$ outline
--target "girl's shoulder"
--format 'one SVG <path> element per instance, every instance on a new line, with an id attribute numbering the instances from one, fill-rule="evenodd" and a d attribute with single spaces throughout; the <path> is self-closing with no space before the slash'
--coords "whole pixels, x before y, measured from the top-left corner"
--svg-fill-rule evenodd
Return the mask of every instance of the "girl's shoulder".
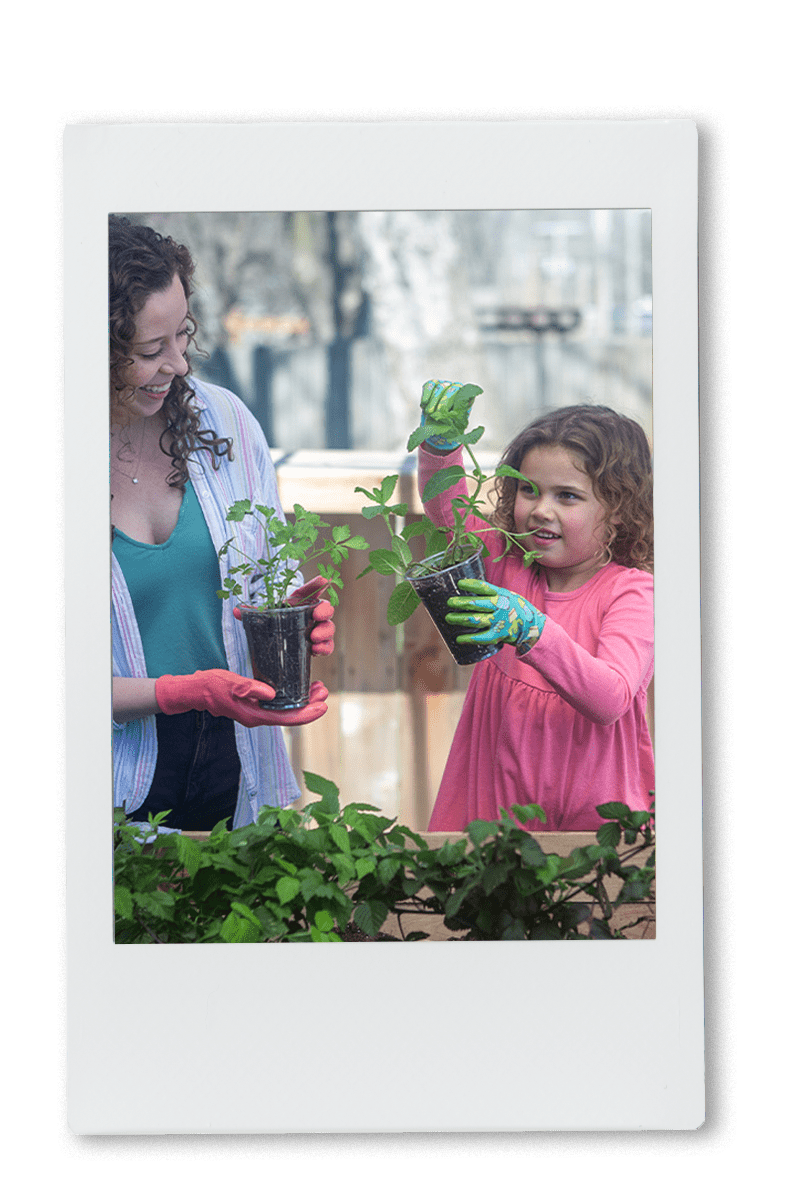
<path id="1" fill-rule="evenodd" d="M 578 593 L 616 595 L 627 592 L 641 592 L 652 595 L 653 589 L 653 576 L 648 572 L 636 568 L 626 567 L 612 562 L 603 567 L 585 584 L 578 589 Z"/>
<path id="2" fill-rule="evenodd" d="M 607 572 L 607 583 L 613 588 L 624 590 L 641 590 L 652 593 L 654 586 L 653 575 L 649 572 L 636 568 L 627 567 L 611 563 L 603 570 Z"/>
<path id="3" fill-rule="evenodd" d="M 584 593 L 583 597 L 579 596 L 579 602 L 592 604 L 601 612 L 609 611 L 614 607 L 622 611 L 645 613 L 653 611 L 654 589 L 653 577 L 649 572 L 612 563 L 601 569 L 579 592 Z"/>

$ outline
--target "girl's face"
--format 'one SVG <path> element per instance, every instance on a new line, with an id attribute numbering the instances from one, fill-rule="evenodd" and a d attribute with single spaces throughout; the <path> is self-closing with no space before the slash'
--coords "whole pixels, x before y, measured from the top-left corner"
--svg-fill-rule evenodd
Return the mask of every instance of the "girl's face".
<path id="1" fill-rule="evenodd" d="M 560 445 L 537 446 L 525 454 L 519 469 L 535 486 L 536 492 L 525 483 L 519 484 L 514 509 L 515 532 L 530 534 L 525 540 L 526 549 L 538 551 L 540 567 L 545 570 L 549 590 L 563 592 L 574 590 L 593 577 L 605 562 L 603 551 L 606 540 L 606 516 L 604 507 L 594 493 L 590 477 Z"/>
<path id="2" fill-rule="evenodd" d="M 124 401 L 124 407 L 136 417 L 148 417 L 160 410 L 174 378 L 185 375 L 188 369 L 185 356 L 188 340 L 188 308 L 183 286 L 177 273 L 166 290 L 151 294 L 137 315 L 134 340 L 130 349 L 131 365 L 127 367 L 123 375 L 123 384 L 134 391 Z"/>

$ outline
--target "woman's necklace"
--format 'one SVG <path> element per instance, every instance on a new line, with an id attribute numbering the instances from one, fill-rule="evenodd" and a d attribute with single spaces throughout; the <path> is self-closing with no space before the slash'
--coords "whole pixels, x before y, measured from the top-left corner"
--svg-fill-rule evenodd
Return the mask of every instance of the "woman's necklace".
<path id="1" fill-rule="evenodd" d="M 136 485 L 139 483 L 139 479 L 138 475 L 146 436 L 147 426 L 147 416 L 143 420 L 140 445 L 136 467 L 132 476 L 127 476 L 127 478 L 131 478 L 131 482 Z"/>

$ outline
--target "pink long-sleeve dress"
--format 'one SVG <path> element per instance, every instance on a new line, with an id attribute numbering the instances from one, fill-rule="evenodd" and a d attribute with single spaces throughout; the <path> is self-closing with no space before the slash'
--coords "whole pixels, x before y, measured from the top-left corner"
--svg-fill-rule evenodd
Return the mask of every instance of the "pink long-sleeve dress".
<path id="1" fill-rule="evenodd" d="M 604 822 L 595 807 L 607 801 L 622 801 L 632 809 L 649 809 L 654 793 L 654 754 L 646 719 L 647 689 L 654 670 L 653 581 L 649 573 L 608 563 L 574 592 L 548 592 L 545 577 L 510 553 L 495 563 L 504 541 L 493 533 L 484 536 L 492 555 L 484 560 L 488 581 L 522 595 L 547 617 L 540 639 L 526 655 L 518 656 L 510 644 L 474 668 L 429 825 L 430 831 L 459 831 L 476 818 L 499 820 L 501 807 L 537 802 L 545 810 L 547 821 L 532 820 L 524 825 L 529 830 L 595 830 Z M 437 469 L 462 462 L 462 451 L 440 457 L 419 449 L 419 491 Z M 424 505 L 435 524 L 452 524 L 451 500 L 465 485 L 461 484 Z M 470 517 L 468 527 L 479 530 L 479 522 Z"/>

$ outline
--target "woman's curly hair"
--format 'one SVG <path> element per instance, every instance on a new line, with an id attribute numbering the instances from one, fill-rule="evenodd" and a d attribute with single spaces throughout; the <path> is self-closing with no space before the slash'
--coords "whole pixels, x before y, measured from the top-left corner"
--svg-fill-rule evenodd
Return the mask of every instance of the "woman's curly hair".
<path id="1" fill-rule="evenodd" d="M 111 414 L 122 421 L 131 392 L 123 380 L 125 370 L 133 363 L 130 353 L 135 335 L 136 317 L 151 294 L 167 290 L 177 273 L 189 303 L 195 266 L 188 249 L 149 227 L 132 223 L 127 217 L 109 215 L 109 361 Z M 227 455 L 232 460 L 232 439 L 217 436 L 216 431 L 200 428 L 200 412 L 193 403 L 195 394 L 186 377 L 176 376 L 161 408 L 167 425 L 159 440 L 162 451 L 173 459 L 173 468 L 166 482 L 182 491 L 189 477 L 188 458 L 198 448 L 208 448 L 214 468 L 218 467 L 217 456 Z M 187 351 L 190 345 L 195 345 L 196 323 L 189 312 Z"/>
<path id="2" fill-rule="evenodd" d="M 537 446 L 560 446 L 577 459 L 592 481 L 594 494 L 605 508 L 607 539 L 605 551 L 606 561 L 651 572 L 654 564 L 653 489 L 652 458 L 646 435 L 639 424 L 607 407 L 589 404 L 560 408 L 536 419 L 512 441 L 503 454 L 501 464 L 520 470 L 524 455 Z M 514 533 L 514 509 L 519 483 L 515 478 L 499 477 L 495 482 L 494 522 L 503 528 Z"/>

